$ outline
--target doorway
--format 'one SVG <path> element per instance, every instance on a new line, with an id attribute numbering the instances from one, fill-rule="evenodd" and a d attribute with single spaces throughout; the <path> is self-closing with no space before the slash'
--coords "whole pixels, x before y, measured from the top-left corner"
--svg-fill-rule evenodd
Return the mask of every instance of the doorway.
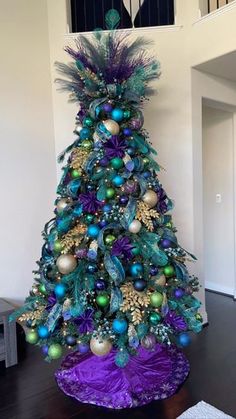
<path id="1" fill-rule="evenodd" d="M 234 295 L 235 285 L 235 235 L 234 216 L 235 212 L 234 207 L 234 112 L 224 109 L 222 104 L 216 103 L 215 106 L 203 103 L 202 112 L 202 127 L 203 179 L 203 229 L 204 249 L 203 256 L 205 284 L 206 289 L 212 290 L 230 295 Z"/>

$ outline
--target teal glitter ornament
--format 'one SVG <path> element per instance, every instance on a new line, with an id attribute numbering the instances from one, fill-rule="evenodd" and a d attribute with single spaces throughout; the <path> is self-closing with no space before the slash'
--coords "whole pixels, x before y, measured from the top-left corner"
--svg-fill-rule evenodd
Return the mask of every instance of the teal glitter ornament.
<path id="1" fill-rule="evenodd" d="M 117 122 L 123 121 L 122 120 L 124 117 L 124 113 L 122 109 L 118 108 L 114 108 L 111 113 L 111 118 Z"/>
<path id="2" fill-rule="evenodd" d="M 81 140 L 85 140 L 91 138 L 91 130 L 89 128 L 85 127 L 81 129 L 79 133 L 80 138 Z"/>
<path id="3" fill-rule="evenodd" d="M 115 357 L 115 363 L 118 367 L 123 368 L 128 364 L 129 360 L 129 355 L 128 351 L 124 350 L 119 350 L 121 351 L 118 351 Z"/>
<path id="4" fill-rule="evenodd" d="M 93 121 L 91 117 L 88 116 L 84 118 L 83 123 L 86 127 L 90 127 L 89 128 L 93 126 Z"/>

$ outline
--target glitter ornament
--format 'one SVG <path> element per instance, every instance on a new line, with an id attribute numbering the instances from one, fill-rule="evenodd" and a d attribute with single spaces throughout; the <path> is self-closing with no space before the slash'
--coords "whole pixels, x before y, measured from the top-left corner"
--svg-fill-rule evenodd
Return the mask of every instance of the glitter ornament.
<path id="1" fill-rule="evenodd" d="M 62 355 L 62 346 L 60 344 L 56 343 L 57 344 L 51 344 L 49 347 L 48 352 L 48 356 L 52 359 L 57 359 L 61 357 Z"/>
<path id="2" fill-rule="evenodd" d="M 31 344 L 36 344 L 38 342 L 39 338 L 38 333 L 34 330 L 32 330 L 26 334 L 26 341 Z"/>

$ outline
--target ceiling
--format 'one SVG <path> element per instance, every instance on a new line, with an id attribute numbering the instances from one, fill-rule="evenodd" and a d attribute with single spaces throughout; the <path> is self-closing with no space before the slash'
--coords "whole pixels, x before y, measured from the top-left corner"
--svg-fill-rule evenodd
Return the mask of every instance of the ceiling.
<path id="1" fill-rule="evenodd" d="M 209 73 L 213 75 L 225 78 L 232 81 L 236 82 L 236 51 L 233 51 L 233 52 L 226 54 L 211 60 L 198 65 L 193 68 L 195 68 L 201 71 Z"/>

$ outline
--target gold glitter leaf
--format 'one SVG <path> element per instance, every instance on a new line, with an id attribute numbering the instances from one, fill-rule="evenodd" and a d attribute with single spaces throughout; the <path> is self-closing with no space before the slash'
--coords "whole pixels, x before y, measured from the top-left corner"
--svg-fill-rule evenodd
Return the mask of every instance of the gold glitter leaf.
<path id="1" fill-rule="evenodd" d="M 153 209 L 148 207 L 148 206 L 145 202 L 141 201 L 139 201 L 137 211 L 136 218 L 144 224 L 146 224 L 145 225 L 149 231 L 153 231 L 154 229 L 152 218 L 159 218 L 159 215 L 157 211 Z"/>

